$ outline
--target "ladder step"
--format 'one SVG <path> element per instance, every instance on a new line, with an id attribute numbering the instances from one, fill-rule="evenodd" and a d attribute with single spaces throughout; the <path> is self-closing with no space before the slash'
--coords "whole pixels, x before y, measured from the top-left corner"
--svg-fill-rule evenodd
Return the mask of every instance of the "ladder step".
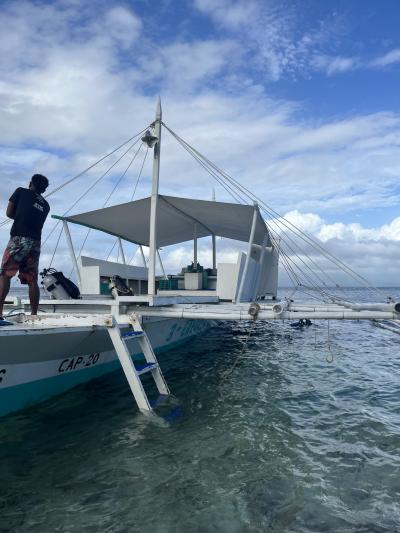
<path id="1" fill-rule="evenodd" d="M 178 406 L 173 409 L 167 414 L 163 417 L 165 421 L 170 423 L 174 422 L 181 417 L 182 417 L 183 413 L 182 408 Z"/>
<path id="2" fill-rule="evenodd" d="M 161 394 L 157 396 L 157 398 L 150 400 L 150 404 L 153 409 L 158 407 L 161 405 L 165 404 L 168 400 L 169 399 L 169 395 L 163 394 Z"/>
<path id="3" fill-rule="evenodd" d="M 157 398 L 150 400 L 150 404 L 153 409 L 157 409 L 157 414 L 163 418 L 166 422 L 171 423 L 182 417 L 183 413 L 181 406 L 177 405 L 171 407 L 170 400 L 170 396 L 165 394 L 160 394 Z"/>
<path id="4" fill-rule="evenodd" d="M 124 338 L 133 337 L 137 337 L 145 335 L 143 331 L 130 331 L 128 332 L 122 333 L 121 337 Z"/>
<path id="5" fill-rule="evenodd" d="M 135 364 L 135 368 L 138 375 L 141 375 L 150 371 L 156 368 L 158 368 L 158 363 L 146 363 L 144 364 Z"/>

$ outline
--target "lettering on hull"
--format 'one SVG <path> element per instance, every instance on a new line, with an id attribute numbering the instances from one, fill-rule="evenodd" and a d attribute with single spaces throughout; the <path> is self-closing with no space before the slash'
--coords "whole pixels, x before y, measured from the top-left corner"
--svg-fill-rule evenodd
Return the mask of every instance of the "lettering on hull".
<path id="1" fill-rule="evenodd" d="M 33 365 L 28 363 L 25 370 L 24 364 L 0 366 L 0 390 L 7 388 L 61 375 L 65 375 L 72 372 L 83 370 L 118 360 L 116 355 L 109 351 L 84 355 L 77 355 L 68 357 L 62 360 L 58 360 L 45 362 L 39 361 Z M 158 347 L 163 347 L 168 344 L 183 340 L 189 338 L 206 330 L 209 326 L 206 321 L 198 320 L 179 320 L 173 322 L 166 330 L 159 332 L 165 337 L 157 342 Z"/>
<path id="2" fill-rule="evenodd" d="M 100 353 L 94 353 L 96 354 L 91 354 L 87 356 L 78 356 L 65 359 L 61 362 L 58 368 L 58 372 L 62 373 L 78 369 L 82 369 L 86 367 L 90 367 L 94 365 L 99 361 L 100 357 Z"/>

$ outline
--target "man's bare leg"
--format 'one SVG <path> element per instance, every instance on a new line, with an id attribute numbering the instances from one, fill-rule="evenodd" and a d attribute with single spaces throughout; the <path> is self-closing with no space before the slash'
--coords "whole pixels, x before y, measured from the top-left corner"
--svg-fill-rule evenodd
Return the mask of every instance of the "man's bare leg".
<path id="1" fill-rule="evenodd" d="M 40 292 L 38 284 L 36 280 L 29 284 L 29 295 L 31 310 L 31 314 L 33 315 L 37 315 L 38 308 L 40 296 Z"/>
<path id="2" fill-rule="evenodd" d="M 0 316 L 3 316 L 3 307 L 10 288 L 10 278 L 4 275 L 0 275 Z"/>

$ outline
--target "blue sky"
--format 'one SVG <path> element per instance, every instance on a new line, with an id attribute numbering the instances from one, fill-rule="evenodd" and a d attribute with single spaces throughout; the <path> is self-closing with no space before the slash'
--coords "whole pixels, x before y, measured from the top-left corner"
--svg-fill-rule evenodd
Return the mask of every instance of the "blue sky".
<path id="1" fill-rule="evenodd" d="M 400 158 L 400 107 L 398 96 L 400 69 L 400 3 L 395 1 L 322 0 L 177 0 L 112 2 L 73 0 L 60 0 L 52 2 L 3 1 L 0 6 L 0 167 L 2 182 L 0 201 L 3 207 L 14 187 L 25 183 L 33 172 L 47 173 L 54 187 L 151 122 L 158 93 L 162 96 L 165 121 L 177 132 L 281 212 L 312 233 L 330 249 L 379 284 L 398 283 L 396 262 L 400 257 L 399 184 Z M 191 163 L 165 133 L 161 174 L 161 192 L 209 199 L 214 184 Z M 118 176 L 118 169 L 74 210 L 95 209 L 107 195 Z M 62 213 L 89 184 L 85 179 L 51 200 L 53 213 Z M 191 257 L 187 246 L 163 251 L 166 264 L 172 268 Z M 138 172 L 139 163 L 131 169 L 112 202 L 123 201 L 129 195 Z M 137 194 L 140 198 L 148 194 L 151 161 L 147 161 Z M 94 236 L 85 252 L 95 254 L 104 247 L 104 237 Z M 233 251 L 227 243 L 221 243 L 221 258 L 232 258 Z M 42 258 L 46 262 L 54 244 L 51 238 Z M 225 191 L 217 188 L 217 199 L 228 200 Z M 65 245 L 60 245 L 61 263 L 66 261 Z M 209 254 L 209 243 L 203 243 L 204 262 Z M 3 228 L 0 237 L 5 242 L 8 233 Z M 366 249 L 370 260 L 365 262 Z"/>

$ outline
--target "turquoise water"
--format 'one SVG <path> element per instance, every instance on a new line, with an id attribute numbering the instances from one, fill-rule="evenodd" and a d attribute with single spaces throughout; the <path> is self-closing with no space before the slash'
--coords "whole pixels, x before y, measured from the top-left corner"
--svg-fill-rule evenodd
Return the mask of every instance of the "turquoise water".
<path id="1" fill-rule="evenodd" d="M 170 387 L 180 403 L 183 416 L 171 423 L 143 416 L 136 409 L 122 374 L 116 373 L 80 387 L 36 407 L 0 420 L 1 495 L 0 502 L 0 532 L 146 532 L 358 532 L 400 532 L 400 337 L 381 330 L 368 323 L 332 322 L 320 322 L 305 330 L 295 330 L 288 324 L 224 324 L 160 359 Z"/>

